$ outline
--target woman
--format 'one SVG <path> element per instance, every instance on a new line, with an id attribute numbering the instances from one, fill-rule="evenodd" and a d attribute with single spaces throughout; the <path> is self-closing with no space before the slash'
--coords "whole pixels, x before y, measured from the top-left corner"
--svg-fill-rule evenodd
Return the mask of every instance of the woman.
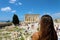
<path id="1" fill-rule="evenodd" d="M 41 17 L 40 26 L 40 31 L 33 34 L 32 36 L 32 40 L 58 40 L 57 34 L 54 28 L 54 26 L 53 22 L 52 17 L 48 15 L 45 15 Z"/>

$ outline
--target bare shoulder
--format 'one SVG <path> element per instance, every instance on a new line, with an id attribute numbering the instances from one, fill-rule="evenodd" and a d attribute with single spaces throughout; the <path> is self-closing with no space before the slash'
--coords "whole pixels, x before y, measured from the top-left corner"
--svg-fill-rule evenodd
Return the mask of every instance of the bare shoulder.
<path id="1" fill-rule="evenodd" d="M 39 32 L 35 32 L 32 36 L 32 40 L 37 40 L 39 37 Z"/>
<path id="2" fill-rule="evenodd" d="M 39 34 L 39 32 L 36 32 L 32 35 L 34 36 L 38 36 Z"/>

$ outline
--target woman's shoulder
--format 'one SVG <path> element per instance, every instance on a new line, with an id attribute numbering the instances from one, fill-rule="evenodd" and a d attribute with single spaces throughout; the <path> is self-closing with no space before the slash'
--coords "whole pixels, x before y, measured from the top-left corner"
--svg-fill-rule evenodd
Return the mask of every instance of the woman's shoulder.
<path id="1" fill-rule="evenodd" d="M 37 40 L 39 37 L 39 32 L 35 32 L 32 36 L 32 40 Z"/>
<path id="2" fill-rule="evenodd" d="M 36 32 L 32 35 L 35 36 L 39 36 L 39 32 Z"/>

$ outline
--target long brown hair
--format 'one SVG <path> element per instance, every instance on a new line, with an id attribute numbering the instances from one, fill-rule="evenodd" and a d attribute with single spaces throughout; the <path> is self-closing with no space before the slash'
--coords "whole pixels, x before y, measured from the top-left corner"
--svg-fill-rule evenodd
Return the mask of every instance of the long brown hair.
<path id="1" fill-rule="evenodd" d="M 56 30 L 55 32 L 53 21 L 52 17 L 48 15 L 43 15 L 41 18 L 40 27 L 41 25 L 40 29 L 40 33 L 39 38 L 38 40 L 58 40 Z"/>

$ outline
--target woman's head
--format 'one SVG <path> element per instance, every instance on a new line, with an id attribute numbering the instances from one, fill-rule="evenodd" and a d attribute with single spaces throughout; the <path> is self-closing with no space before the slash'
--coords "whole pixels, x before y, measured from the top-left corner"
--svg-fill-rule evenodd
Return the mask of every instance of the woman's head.
<path id="1" fill-rule="evenodd" d="M 57 39 L 57 35 L 55 30 L 54 27 L 53 20 L 51 16 L 47 15 L 43 15 L 41 18 L 40 25 L 40 33 L 39 40 L 53 40 Z"/>
<path id="2" fill-rule="evenodd" d="M 41 18 L 40 24 L 41 28 L 39 29 L 43 29 L 54 28 L 53 20 L 51 16 L 47 15 L 43 15 Z"/>

